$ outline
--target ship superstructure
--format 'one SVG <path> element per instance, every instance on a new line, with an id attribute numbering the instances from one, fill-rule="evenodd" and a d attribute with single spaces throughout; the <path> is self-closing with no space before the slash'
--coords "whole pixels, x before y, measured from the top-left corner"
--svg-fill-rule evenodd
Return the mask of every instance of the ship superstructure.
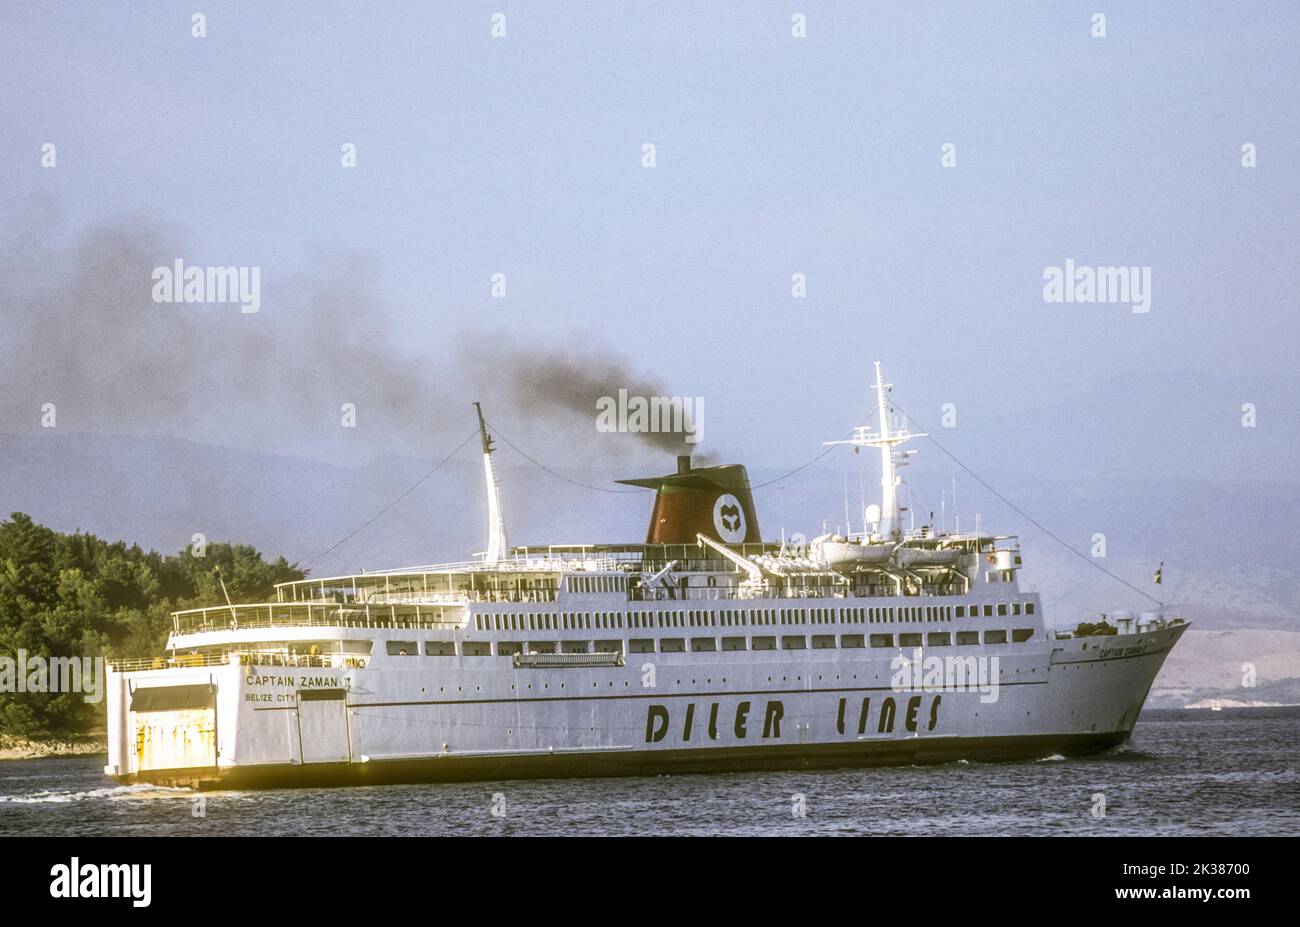
<path id="1" fill-rule="evenodd" d="M 282 583 L 273 602 L 214 606 L 177 612 L 164 658 L 116 664 L 108 677 L 109 774 L 121 781 L 228 787 L 653 773 L 1026 758 L 1104 750 L 1128 738 L 1159 667 L 1187 625 L 1160 612 L 1114 612 L 1114 634 L 1080 637 L 1048 627 L 1038 595 L 1020 588 L 1021 549 L 1015 536 L 902 529 L 896 491 L 902 444 L 913 437 L 896 417 L 877 363 L 877 430 L 859 428 L 846 443 L 881 450 L 882 501 L 867 512 L 861 533 L 820 536 L 805 546 L 763 541 L 744 466 L 695 467 L 683 456 L 672 474 L 625 482 L 656 491 L 645 543 L 508 547 L 489 430 L 478 412 L 490 517 L 488 550 L 473 561 Z"/>

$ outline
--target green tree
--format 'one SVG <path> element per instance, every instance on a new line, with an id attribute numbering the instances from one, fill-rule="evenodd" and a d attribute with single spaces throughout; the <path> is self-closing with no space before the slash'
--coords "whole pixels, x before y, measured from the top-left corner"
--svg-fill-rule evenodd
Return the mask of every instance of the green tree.
<path id="1" fill-rule="evenodd" d="M 211 542 L 202 558 L 187 549 L 171 557 L 120 542 L 108 542 L 86 533 L 61 534 L 36 523 L 25 513 L 13 513 L 8 521 L 0 522 L 0 656 L 16 658 L 19 649 L 40 657 L 150 657 L 162 651 L 172 626 L 171 611 L 225 601 L 215 572 L 218 567 L 233 601 L 264 601 L 272 597 L 275 584 L 304 578 L 304 570 L 280 557 L 268 563 L 253 546 Z M 103 705 L 87 705 L 80 694 L 0 691 L 0 732 L 23 735 L 79 732 L 103 721 Z"/>

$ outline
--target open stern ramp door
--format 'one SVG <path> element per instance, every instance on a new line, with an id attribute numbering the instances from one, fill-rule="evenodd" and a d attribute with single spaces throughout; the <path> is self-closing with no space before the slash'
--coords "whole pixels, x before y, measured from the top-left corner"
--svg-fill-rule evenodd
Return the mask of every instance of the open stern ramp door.
<path id="1" fill-rule="evenodd" d="M 345 763 L 351 761 L 351 748 L 347 717 L 346 691 L 340 688 L 298 690 L 297 713 L 302 763 Z"/>
<path id="2" fill-rule="evenodd" d="M 217 761 L 216 732 L 216 687 L 210 683 L 185 685 L 149 686 L 137 688 L 132 692 L 129 706 L 135 744 L 137 772 L 214 767 Z"/>

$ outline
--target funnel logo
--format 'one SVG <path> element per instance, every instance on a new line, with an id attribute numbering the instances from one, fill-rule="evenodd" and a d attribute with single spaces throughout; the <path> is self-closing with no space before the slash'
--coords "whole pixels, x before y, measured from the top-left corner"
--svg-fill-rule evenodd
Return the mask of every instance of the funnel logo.
<path id="1" fill-rule="evenodd" d="M 742 543 L 747 535 L 747 528 L 744 513 L 739 501 L 733 494 L 723 494 L 716 499 L 713 511 L 713 519 L 714 525 L 720 539 L 727 543 Z"/>

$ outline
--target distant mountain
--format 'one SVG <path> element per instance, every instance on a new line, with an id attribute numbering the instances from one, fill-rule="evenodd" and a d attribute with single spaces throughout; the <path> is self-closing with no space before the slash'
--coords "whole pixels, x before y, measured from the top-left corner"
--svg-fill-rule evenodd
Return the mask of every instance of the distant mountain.
<path id="1" fill-rule="evenodd" d="M 1191 628 L 1169 656 L 1153 687 L 1149 701 L 1150 708 L 1201 707 L 1259 704 L 1300 704 L 1300 631 L 1240 630 L 1218 631 Z"/>

